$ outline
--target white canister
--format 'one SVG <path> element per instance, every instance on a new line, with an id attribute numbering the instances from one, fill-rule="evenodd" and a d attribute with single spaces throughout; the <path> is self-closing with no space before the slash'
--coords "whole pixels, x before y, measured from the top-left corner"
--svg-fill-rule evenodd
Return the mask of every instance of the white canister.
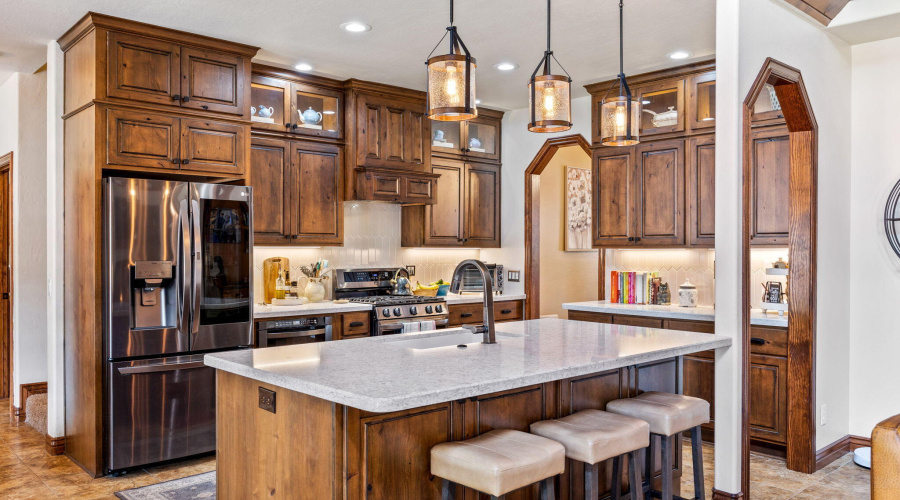
<path id="1" fill-rule="evenodd" d="M 697 288 L 687 279 L 683 284 L 679 286 L 678 295 L 680 307 L 696 307 L 698 304 L 698 300 L 699 294 Z"/>
<path id="2" fill-rule="evenodd" d="M 320 278 L 308 278 L 308 282 L 306 286 L 304 294 L 310 302 L 320 302 L 324 300 L 326 293 L 325 287 L 323 282 L 328 277 L 324 277 Z"/>

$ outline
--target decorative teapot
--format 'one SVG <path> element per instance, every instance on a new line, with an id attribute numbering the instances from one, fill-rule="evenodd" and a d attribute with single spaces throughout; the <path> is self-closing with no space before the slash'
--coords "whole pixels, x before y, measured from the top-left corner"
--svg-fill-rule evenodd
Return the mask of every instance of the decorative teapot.
<path id="1" fill-rule="evenodd" d="M 273 116 L 275 111 L 273 107 L 269 107 L 261 106 L 258 109 L 258 115 L 262 118 L 269 118 Z"/>
<path id="2" fill-rule="evenodd" d="M 411 286 L 409 279 L 409 272 L 404 268 L 398 268 L 395 273 L 394 278 L 390 281 L 393 286 L 392 293 L 394 295 L 412 295 Z M 400 274 L 405 272 L 406 276 Z"/>
<path id="3" fill-rule="evenodd" d="M 651 121 L 655 127 L 661 127 L 677 125 L 678 113 L 674 106 L 670 106 L 666 112 L 659 113 L 646 109 L 642 110 L 652 115 Z"/>
<path id="4" fill-rule="evenodd" d="M 481 148 L 482 144 L 480 140 L 476 137 L 472 137 L 469 141 L 469 148 L 474 148 L 476 149 Z"/>
<path id="5" fill-rule="evenodd" d="M 314 110 L 311 107 L 305 111 L 298 111 L 301 121 L 305 124 L 316 125 L 320 123 L 323 118 L 322 113 L 318 112 Z"/>
<path id="6" fill-rule="evenodd" d="M 440 142 L 444 142 L 444 131 L 442 130 L 435 130 L 433 136 L 433 140 L 436 141 Z"/>
<path id="7" fill-rule="evenodd" d="M 252 106 L 251 107 L 251 115 L 256 115 L 257 111 L 256 107 Z"/>

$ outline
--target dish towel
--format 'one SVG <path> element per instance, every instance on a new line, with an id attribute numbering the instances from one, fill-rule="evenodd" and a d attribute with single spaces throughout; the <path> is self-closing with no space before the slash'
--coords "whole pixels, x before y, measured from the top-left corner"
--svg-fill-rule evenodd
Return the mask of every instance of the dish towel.
<path id="1" fill-rule="evenodd" d="M 419 332 L 420 330 L 420 322 L 404 322 L 402 328 L 402 333 L 406 333 Z"/>
<path id="2" fill-rule="evenodd" d="M 403 323 L 402 329 L 402 333 L 408 333 L 429 331 L 437 329 L 435 321 L 431 320 L 425 320 L 427 321 L 413 322 L 407 322 Z"/>
<path id="3" fill-rule="evenodd" d="M 435 320 L 427 320 L 419 322 L 420 330 L 421 331 L 428 331 L 435 330 L 437 329 Z"/>

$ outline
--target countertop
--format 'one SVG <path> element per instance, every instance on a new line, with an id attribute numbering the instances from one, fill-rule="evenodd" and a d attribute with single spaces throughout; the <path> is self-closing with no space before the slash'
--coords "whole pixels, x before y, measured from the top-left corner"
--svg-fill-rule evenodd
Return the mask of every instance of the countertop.
<path id="1" fill-rule="evenodd" d="M 351 303 L 346 303 L 336 304 L 331 301 L 323 301 L 325 302 L 311 303 L 298 306 L 275 306 L 254 304 L 254 319 L 260 319 L 282 317 L 314 315 L 319 314 L 331 314 L 347 312 L 364 311 L 369 311 L 373 308 L 370 304 Z"/>
<path id="2" fill-rule="evenodd" d="M 610 303 L 606 301 L 586 301 L 588 302 L 566 303 L 562 304 L 563 309 L 590 312 L 596 312 L 610 314 L 620 314 L 673 319 L 679 319 L 711 322 L 715 320 L 715 309 L 711 307 L 696 307 L 692 308 L 675 306 Z M 763 326 L 788 327 L 788 315 L 780 316 L 775 313 L 764 313 L 760 310 L 751 310 L 751 316 L 750 320 L 752 325 Z"/>
<path id="3" fill-rule="evenodd" d="M 449 305 L 457 304 L 476 303 L 483 303 L 483 293 L 475 293 L 455 294 L 449 293 L 444 298 Z M 504 295 L 500 294 L 493 297 L 494 302 L 506 301 L 523 300 L 526 298 L 526 294 L 514 294 Z"/>
<path id="4" fill-rule="evenodd" d="M 541 319 L 497 324 L 497 345 L 469 344 L 465 350 L 452 346 L 416 350 L 390 344 L 397 341 L 459 333 L 462 329 L 451 329 L 428 332 L 209 354 L 204 357 L 207 365 L 227 372 L 366 411 L 386 412 L 403 410 L 654 361 L 731 345 L 731 338 L 716 335 L 553 319 Z"/>

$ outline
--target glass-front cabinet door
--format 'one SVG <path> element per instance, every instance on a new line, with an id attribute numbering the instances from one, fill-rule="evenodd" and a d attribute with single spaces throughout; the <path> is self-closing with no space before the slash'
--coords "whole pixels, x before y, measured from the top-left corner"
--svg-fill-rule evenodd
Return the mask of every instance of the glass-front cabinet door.
<path id="1" fill-rule="evenodd" d="M 257 75 L 251 75 L 251 119 L 253 127 L 278 131 L 290 130 L 291 124 L 290 109 L 291 85 L 288 81 Z"/>
<path id="2" fill-rule="evenodd" d="M 704 74 L 695 76 L 691 78 L 691 99 L 689 121 L 690 128 L 694 130 L 710 128 L 715 128 L 716 108 L 716 89 L 715 72 L 711 72 Z"/>
<path id="3" fill-rule="evenodd" d="M 431 122 L 432 128 L 432 152 L 442 152 L 456 155 L 464 153 L 464 135 L 463 130 L 466 122 L 440 121 L 435 120 Z"/>
<path id="4" fill-rule="evenodd" d="M 500 147 L 500 124 L 498 120 L 482 118 L 477 118 L 466 122 L 465 139 L 466 139 L 465 150 L 467 156 L 495 160 L 499 159 Z"/>
<path id="5" fill-rule="evenodd" d="M 642 104 L 641 135 L 647 135 L 680 132 L 685 131 L 684 102 L 684 79 L 674 79 L 638 88 L 636 92 Z"/>
<path id="6" fill-rule="evenodd" d="M 343 95 L 338 91 L 320 88 L 305 84 L 292 83 L 291 120 L 291 130 L 295 133 L 319 137 L 340 138 L 343 132 L 342 115 Z"/>
<path id="7" fill-rule="evenodd" d="M 771 120 L 776 121 L 781 121 L 784 117 L 779 100 L 776 94 L 775 88 L 770 84 L 765 84 L 763 89 L 760 93 L 754 105 L 752 112 L 752 121 L 755 122 Z"/>

